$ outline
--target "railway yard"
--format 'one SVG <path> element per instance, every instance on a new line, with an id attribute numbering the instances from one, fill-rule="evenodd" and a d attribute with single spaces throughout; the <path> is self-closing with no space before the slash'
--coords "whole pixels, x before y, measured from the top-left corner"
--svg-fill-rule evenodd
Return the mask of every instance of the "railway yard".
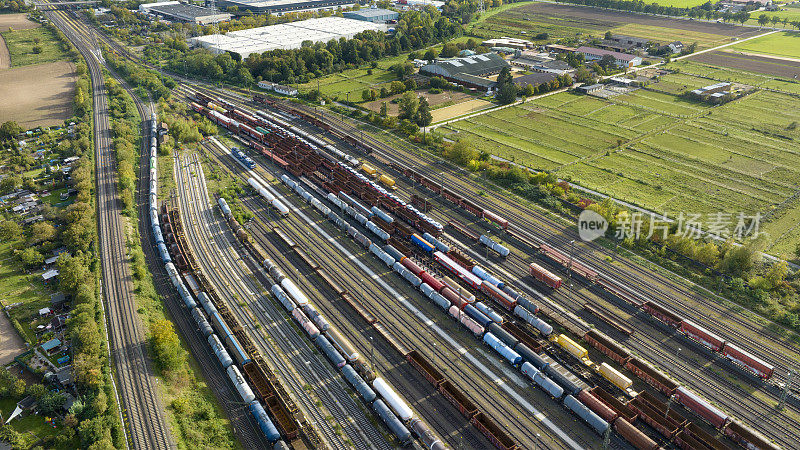
<path id="1" fill-rule="evenodd" d="M 790 386 L 800 355 L 793 333 L 764 320 L 705 289 L 601 242 L 583 242 L 571 223 L 404 141 L 352 120 L 297 103 L 177 78 L 171 97 L 186 106 L 187 116 L 207 118 L 220 130 L 188 150 L 179 145 L 159 160 L 159 122 L 155 104 L 132 96 L 142 122 L 136 198 L 142 248 L 159 296 L 244 448 L 311 449 L 469 448 L 528 449 L 791 449 L 800 441 L 800 392 Z M 119 196 L 112 133 L 102 65 L 90 26 L 60 10 L 47 13 L 83 54 L 92 78 L 98 215 L 107 332 L 127 444 L 135 448 L 176 448 L 146 346 L 148 337 L 137 310 Z M 159 161 L 170 160 L 173 183 L 165 190 L 159 180 Z M 237 185 L 236 197 L 210 184 L 220 173 Z M 108 36 L 95 37 L 132 61 L 136 58 Z"/>
<path id="2" fill-rule="evenodd" d="M 333 134 L 316 142 L 347 149 L 362 160 L 349 172 L 367 174 L 378 169 L 391 182 L 393 195 L 411 204 L 430 207 L 430 219 L 447 224 L 438 235 L 444 245 L 458 245 L 460 258 L 486 268 L 538 305 L 538 312 L 564 334 L 551 343 L 526 322 L 504 314 L 501 319 L 528 343 L 547 353 L 582 378 L 581 386 L 597 385 L 597 396 L 625 411 L 638 411 L 643 421 L 674 442 L 705 441 L 724 446 L 734 442 L 715 437 L 714 427 L 744 442 L 738 422 L 728 421 L 728 413 L 746 425 L 767 420 L 771 426 L 759 429 L 768 439 L 787 447 L 797 430 L 797 405 L 792 396 L 781 413 L 774 409 L 781 391 L 772 383 L 781 377 L 780 361 L 791 368 L 786 356 L 769 359 L 770 370 L 759 375 L 773 380 L 761 382 L 757 369 L 744 370 L 711 350 L 724 353 L 722 342 L 711 344 L 708 336 L 736 343 L 736 328 L 720 322 L 723 309 L 713 310 L 705 318 L 678 303 L 679 296 L 698 297 L 686 289 L 673 289 L 677 282 L 625 261 L 621 268 L 600 260 L 601 249 L 577 244 L 570 269 L 564 260 L 569 248 L 513 225 L 523 215 L 470 193 L 475 188 L 437 167 L 434 172 L 415 153 L 403 155 L 406 161 L 420 160 L 419 165 L 401 165 L 381 150 L 381 141 L 373 140 L 374 153 L 363 155 L 363 142 L 352 145 Z M 203 144 L 207 164 L 218 164 L 253 188 L 239 200 L 256 217 L 245 225 L 246 235 L 287 273 L 298 275 L 297 284 L 314 298 L 314 304 L 339 327 L 348 331 L 362 355 L 378 353 L 376 371 L 388 374 L 408 366 L 390 354 L 408 357 L 413 350 L 430 356 L 432 367 L 459 386 L 469 385 L 473 401 L 494 418 L 519 416 L 532 418 L 531 424 L 501 423 L 512 443 L 525 447 L 538 444 L 583 448 L 601 445 L 590 424 L 578 435 L 574 416 L 566 409 L 541 408 L 553 398 L 476 342 L 453 319 L 405 281 L 410 277 L 394 277 L 362 240 L 372 228 L 358 227 L 358 215 L 344 228 L 356 241 L 343 238 L 335 223 L 324 221 L 332 201 L 326 190 L 302 175 L 292 180 L 286 172 L 289 166 L 276 152 L 253 144 L 252 135 L 240 134 L 233 142 L 254 147 L 253 158 L 236 154 L 215 139 Z M 436 411 L 447 410 L 448 404 L 400 381 L 401 392 L 424 419 L 440 432 L 445 444 L 475 446 L 483 437 L 463 433 L 464 420 L 443 423 Z M 213 100 L 251 117 L 274 118 L 263 122 L 325 136 L 302 111 L 293 115 L 273 107 L 255 117 L 249 109 L 256 104 L 233 93 Z M 667 394 L 678 393 L 673 399 L 687 398 L 681 385 L 712 401 L 707 411 L 672 411 L 668 426 L 661 427 L 643 412 L 666 408 Z M 604 361 L 604 353 L 641 376 L 623 389 L 593 373 L 591 361 Z M 389 240 L 438 279 L 446 274 L 431 255 L 415 250 L 412 241 Z M 237 261 L 246 253 L 229 229 L 216 255 L 229 255 Z M 544 271 L 566 281 L 554 290 L 530 276 L 528 267 L 533 261 Z M 622 345 L 614 352 L 583 335 L 593 327 Z M 774 335 L 765 337 L 765 344 L 741 344 L 743 350 L 764 357 L 768 338 L 788 349 L 791 345 Z M 618 279 L 634 280 L 623 268 L 636 268 L 656 281 L 623 286 Z M 495 213 L 483 214 L 501 227 L 475 217 L 469 209 L 491 206 Z M 493 251 L 474 242 L 481 235 L 503 241 Z M 207 213 L 221 235 L 226 233 L 224 220 L 209 209 Z M 387 348 L 370 328 L 369 322 L 380 323 Z M 623 449 L 627 445 L 622 437 L 612 433 L 610 445 Z M 329 300 L 339 291 L 348 293 L 347 305 Z M 192 89 L 181 88 L 188 101 L 202 101 Z M 269 204 L 275 199 L 288 205 L 286 215 Z M 240 263 L 241 267 L 258 268 L 256 259 Z M 742 317 L 736 320 L 742 328 L 755 326 Z M 631 395 L 636 399 L 629 406 L 617 402 Z M 272 192 L 259 200 L 256 188 Z M 564 228 L 551 218 L 543 225 Z M 321 268 L 334 274 L 335 281 L 322 273 Z M 465 208 L 458 198 L 472 198 Z M 640 356 L 645 363 L 627 361 Z M 207 192 L 202 201 L 212 204 Z M 191 173 L 203 172 L 199 164 Z M 513 222 L 504 230 L 505 218 Z M 658 443 L 659 434 L 648 433 Z M 575 343 L 582 338 L 590 345 Z M 570 343 L 582 350 L 570 350 Z M 531 259 L 538 251 L 543 257 Z"/>

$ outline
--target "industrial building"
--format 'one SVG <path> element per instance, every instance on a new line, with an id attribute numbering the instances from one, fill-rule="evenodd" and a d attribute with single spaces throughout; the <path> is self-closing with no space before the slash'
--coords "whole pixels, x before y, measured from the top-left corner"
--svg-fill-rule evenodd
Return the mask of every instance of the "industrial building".
<path id="1" fill-rule="evenodd" d="M 225 34 L 218 34 L 198 37 L 190 39 L 191 44 L 205 48 L 216 54 L 227 52 L 239 54 L 243 59 L 254 53 L 261 53 L 272 50 L 281 49 L 299 49 L 304 41 L 320 42 L 327 42 L 334 39 L 350 38 L 364 31 L 371 30 L 383 32 L 388 28 L 384 25 L 365 21 L 331 16 L 275 25 L 236 31 Z"/>
<path id="2" fill-rule="evenodd" d="M 432 6 L 440 11 L 445 4 L 445 2 L 436 0 L 398 0 L 396 3 L 397 7 L 405 10 L 408 9 L 423 9 L 429 6 Z"/>
<path id="3" fill-rule="evenodd" d="M 549 83 L 556 79 L 558 75 L 554 73 L 534 73 L 521 76 L 513 79 L 514 84 L 518 86 L 519 88 L 523 88 L 528 85 L 531 85 L 535 88 L 543 84 Z"/>
<path id="4" fill-rule="evenodd" d="M 343 17 L 347 18 L 378 23 L 386 23 L 392 21 L 396 21 L 399 17 L 399 13 L 395 11 L 377 8 L 370 8 L 361 10 L 344 12 Z"/>
<path id="5" fill-rule="evenodd" d="M 334 10 L 355 5 L 358 1 L 354 0 L 216 0 L 217 6 L 222 9 L 230 7 L 238 7 L 239 11 L 251 11 L 255 14 L 272 14 L 280 16 L 286 13 L 295 12 L 329 10 Z"/>
<path id="6" fill-rule="evenodd" d="M 428 64 L 420 68 L 420 73 L 429 76 L 440 76 L 451 82 L 475 89 L 489 91 L 493 90 L 496 85 L 496 82 L 485 77 L 498 74 L 504 67 L 508 67 L 508 63 L 500 56 L 492 53 L 471 56 L 438 61 L 432 64 Z"/>
<path id="7" fill-rule="evenodd" d="M 511 61 L 511 64 L 531 71 L 538 72 L 553 73 L 557 75 L 572 74 L 575 70 L 569 64 L 564 61 L 552 58 L 546 53 L 537 54 L 530 52 L 523 52 L 520 56 Z"/>
<path id="8" fill-rule="evenodd" d="M 604 56 L 609 55 L 613 57 L 616 65 L 621 68 L 626 67 L 632 67 L 640 65 L 642 62 L 642 58 L 635 55 L 600 49 L 585 46 L 581 46 L 575 51 L 584 54 L 586 61 L 600 61 Z"/>
<path id="9" fill-rule="evenodd" d="M 201 25 L 205 25 L 223 22 L 231 20 L 232 15 L 207 8 L 181 3 L 177 1 L 169 1 L 165 2 L 151 3 L 139 5 L 139 12 L 143 14 L 162 17 L 174 21 L 186 22 Z"/>
<path id="10" fill-rule="evenodd" d="M 521 39 L 505 37 L 501 37 L 499 38 L 489 39 L 485 41 L 481 44 L 489 48 L 496 47 L 506 47 L 518 50 L 525 50 L 530 49 L 535 47 L 534 43 L 530 41 Z"/>

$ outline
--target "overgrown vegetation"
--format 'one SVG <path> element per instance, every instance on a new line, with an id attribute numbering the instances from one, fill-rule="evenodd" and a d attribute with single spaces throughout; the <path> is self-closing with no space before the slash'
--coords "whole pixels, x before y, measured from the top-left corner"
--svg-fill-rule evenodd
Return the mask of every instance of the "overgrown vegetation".
<path id="1" fill-rule="evenodd" d="M 143 67 L 119 56 L 104 46 L 103 53 L 105 60 L 114 71 L 133 86 L 138 96 L 144 100 L 151 97 L 157 100 L 161 98 L 168 98 L 172 89 L 177 86 L 176 82 L 170 77 L 162 75 L 152 70 Z"/>
<path id="2" fill-rule="evenodd" d="M 114 136 L 114 145 L 118 164 L 119 190 L 128 220 L 132 222 L 132 226 L 126 227 L 126 239 L 131 265 L 137 302 L 147 327 L 150 351 L 158 373 L 164 382 L 165 403 L 171 415 L 174 436 L 182 449 L 194 445 L 218 448 L 233 448 L 236 442 L 212 393 L 202 381 L 197 379 L 188 354 L 175 330 L 171 321 L 167 318 L 163 303 L 157 293 L 142 250 L 140 229 L 149 232 L 148 228 L 139 228 L 135 197 L 136 174 L 139 168 L 141 146 L 139 142 L 140 118 L 134 104 L 127 91 L 116 81 L 108 77 L 106 81 Z M 200 135 L 196 125 L 186 119 L 165 112 L 159 115 L 174 132 L 178 142 L 197 141 Z M 210 131 L 216 131 L 215 125 L 203 123 Z M 168 152 L 171 147 L 162 146 L 162 152 Z M 166 100 L 163 96 L 160 104 L 165 105 Z M 168 139 L 168 146 L 174 141 Z"/>

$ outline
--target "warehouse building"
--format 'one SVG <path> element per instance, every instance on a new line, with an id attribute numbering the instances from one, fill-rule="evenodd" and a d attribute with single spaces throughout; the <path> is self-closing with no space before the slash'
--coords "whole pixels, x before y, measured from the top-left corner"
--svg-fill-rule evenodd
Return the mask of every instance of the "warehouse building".
<path id="1" fill-rule="evenodd" d="M 385 9 L 373 8 L 363 9 L 356 11 L 352 11 L 344 12 L 343 15 L 346 18 L 378 23 L 387 23 L 391 21 L 395 21 L 400 17 L 398 12 Z"/>
<path id="2" fill-rule="evenodd" d="M 501 56 L 491 53 L 438 61 L 432 64 L 428 64 L 420 68 L 420 73 L 429 76 L 440 76 L 447 80 L 473 89 L 484 90 L 488 92 L 494 89 L 496 82 L 485 77 L 499 74 L 504 67 L 508 67 L 508 63 Z"/>
<path id="3" fill-rule="evenodd" d="M 355 5 L 358 1 L 354 0 L 258 0 L 216 0 L 217 6 L 222 9 L 230 7 L 238 7 L 239 11 L 251 11 L 255 14 L 272 14 L 280 16 L 286 13 L 295 12 L 329 10 L 334 10 Z"/>
<path id="4" fill-rule="evenodd" d="M 294 49 L 302 47 L 302 43 L 306 41 L 317 42 L 327 42 L 334 39 L 351 38 L 357 34 L 369 30 L 383 32 L 387 29 L 386 25 L 358 20 L 331 16 L 269 26 L 236 31 L 225 34 L 218 34 L 198 37 L 190 39 L 190 43 L 207 49 L 216 54 L 227 52 L 239 54 L 243 59 L 254 53 L 259 53 L 279 49 Z"/>
<path id="5" fill-rule="evenodd" d="M 609 55 L 613 57 L 616 65 L 621 68 L 626 67 L 632 67 L 640 65 L 642 62 L 642 58 L 635 55 L 606 50 L 584 46 L 580 46 L 576 51 L 580 53 L 584 54 L 586 61 L 600 61 L 604 56 Z"/>
<path id="6" fill-rule="evenodd" d="M 205 25 L 223 22 L 231 20 L 232 16 L 231 14 L 216 11 L 212 9 L 181 3 L 177 1 L 143 4 L 139 6 L 139 12 L 146 15 L 162 17 L 174 21 L 192 23 L 200 25 Z"/>
<path id="7" fill-rule="evenodd" d="M 535 44 L 533 42 L 521 39 L 505 37 L 501 37 L 499 38 L 489 39 L 485 41 L 481 44 L 489 48 L 496 47 L 506 47 L 518 50 L 525 50 L 530 49 L 535 47 Z"/>

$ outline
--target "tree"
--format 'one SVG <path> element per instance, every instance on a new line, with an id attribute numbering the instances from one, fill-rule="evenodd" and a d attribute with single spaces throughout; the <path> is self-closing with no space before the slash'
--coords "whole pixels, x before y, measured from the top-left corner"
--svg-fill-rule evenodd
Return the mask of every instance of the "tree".
<path id="1" fill-rule="evenodd" d="M 788 265 L 786 261 L 779 261 L 779 262 L 772 264 L 763 277 L 768 281 L 772 288 L 775 288 L 783 284 L 786 276 L 788 275 L 789 271 Z"/>
<path id="2" fill-rule="evenodd" d="M 38 400 L 44 396 L 48 391 L 43 385 L 38 383 L 30 384 L 26 389 L 26 393 L 31 396 L 35 399 Z"/>
<path id="3" fill-rule="evenodd" d="M 781 19 L 778 17 L 774 15 L 773 15 L 770 20 L 774 28 L 776 26 L 778 22 L 780 22 Z"/>
<path id="4" fill-rule="evenodd" d="M 604 39 L 607 40 L 611 40 L 613 37 L 613 33 L 611 31 L 607 31 L 604 36 Z"/>
<path id="5" fill-rule="evenodd" d="M 762 26 L 762 27 L 768 23 L 769 19 L 769 17 L 765 14 L 761 14 L 758 18 L 757 20 L 760 26 Z"/>
<path id="6" fill-rule="evenodd" d="M 423 57 L 423 59 L 430 61 L 436 59 L 436 53 L 434 49 L 431 49 L 427 50 Z"/>
<path id="7" fill-rule="evenodd" d="M 32 48 L 32 52 L 35 54 L 41 54 L 42 52 L 42 47 L 39 45 L 34 45 Z"/>
<path id="8" fill-rule="evenodd" d="M 457 142 L 453 143 L 451 147 L 447 150 L 445 155 L 448 159 L 457 164 L 465 167 L 467 163 L 477 157 L 477 153 L 473 148 L 470 142 L 463 140 L 458 140 Z"/>
<path id="9" fill-rule="evenodd" d="M 444 58 L 449 58 L 453 57 L 457 55 L 459 51 L 458 47 L 453 43 L 448 43 L 443 46 L 443 47 L 440 53 L 440 56 Z"/>
<path id="10" fill-rule="evenodd" d="M 18 125 L 15 121 L 5 121 L 0 127 L 0 141 L 8 140 L 14 138 L 23 131 L 22 127 Z"/>
<path id="11" fill-rule="evenodd" d="M 49 223 L 45 222 L 39 222 L 32 225 L 31 230 L 31 235 L 28 243 L 37 244 L 46 241 L 52 240 L 56 235 L 56 230 L 54 226 Z"/>
<path id="12" fill-rule="evenodd" d="M 615 59 L 612 55 L 606 54 L 601 59 L 598 64 L 606 70 L 612 69 L 617 67 L 617 64 Z"/>
<path id="13" fill-rule="evenodd" d="M 177 334 L 176 334 L 170 321 L 163 319 L 157 321 L 151 325 L 151 336 L 150 341 L 155 360 L 162 370 L 169 372 L 179 368 L 182 365 L 184 357 Z"/>
<path id="14" fill-rule="evenodd" d="M 398 118 L 402 120 L 405 119 L 411 120 L 415 118 L 419 104 L 419 99 L 414 92 L 408 92 L 404 93 L 399 103 L 399 111 Z"/>
<path id="15" fill-rule="evenodd" d="M 19 257 L 22 263 L 28 268 L 32 268 L 41 266 L 44 262 L 44 258 L 42 254 L 33 247 L 27 247 L 18 253 Z"/>
<path id="16" fill-rule="evenodd" d="M 419 101 L 419 105 L 417 111 L 417 116 L 416 123 L 422 127 L 426 127 L 432 123 L 432 116 L 430 110 L 430 106 L 428 102 L 426 97 L 420 95 Z"/>
<path id="17" fill-rule="evenodd" d="M 509 67 L 504 67 L 498 76 L 497 81 L 497 91 L 496 98 L 500 104 L 509 104 L 515 102 L 517 97 L 518 87 L 514 84 L 512 76 L 511 76 Z"/>
<path id="18" fill-rule="evenodd" d="M 387 117 L 388 113 L 388 109 L 387 102 L 382 102 L 381 105 L 379 115 L 384 118 Z"/>
<path id="19" fill-rule="evenodd" d="M 0 223 L 0 238 L 4 241 L 15 241 L 19 239 L 22 235 L 22 227 L 16 222 L 12 220 L 6 220 Z"/>
<path id="20" fill-rule="evenodd" d="M 38 404 L 39 411 L 45 415 L 51 415 L 60 412 L 65 403 L 66 399 L 60 392 L 47 392 L 39 399 Z"/>
<path id="21" fill-rule="evenodd" d="M 590 84 L 595 82 L 594 78 L 589 70 L 584 67 L 580 67 L 576 70 L 575 77 L 575 81 L 581 83 L 585 83 Z"/>

